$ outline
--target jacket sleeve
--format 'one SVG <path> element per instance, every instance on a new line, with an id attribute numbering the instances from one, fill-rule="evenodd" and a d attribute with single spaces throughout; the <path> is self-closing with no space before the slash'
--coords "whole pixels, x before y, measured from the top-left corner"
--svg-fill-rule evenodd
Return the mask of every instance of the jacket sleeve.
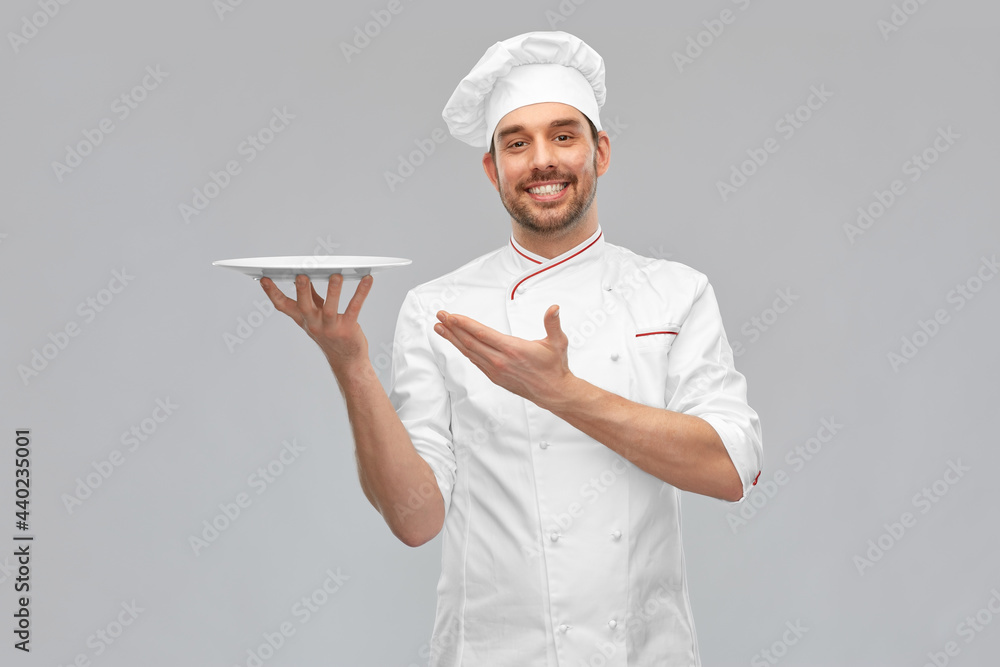
<path id="1" fill-rule="evenodd" d="M 456 477 L 457 463 L 452 439 L 450 401 L 443 375 L 434 357 L 429 338 L 436 320 L 423 308 L 416 293 L 412 289 L 405 298 L 398 317 L 392 351 L 391 383 L 389 397 L 417 452 L 429 465 L 437 481 L 447 514 Z"/>
<path id="2" fill-rule="evenodd" d="M 717 431 L 742 481 L 744 500 L 759 476 L 763 463 L 761 430 L 758 415 L 747 403 L 747 389 L 745 377 L 735 369 L 733 353 L 725 333 L 717 301 L 712 287 L 703 275 L 696 284 L 693 304 L 669 352 L 667 387 L 668 409 L 702 418 Z"/>

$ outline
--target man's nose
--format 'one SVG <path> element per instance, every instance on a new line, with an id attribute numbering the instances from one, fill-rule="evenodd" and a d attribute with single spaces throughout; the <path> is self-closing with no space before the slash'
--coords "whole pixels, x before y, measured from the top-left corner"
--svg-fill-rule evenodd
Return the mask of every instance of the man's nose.
<path id="1" fill-rule="evenodd" d="M 557 161 L 556 154 L 552 146 L 548 142 L 544 141 L 537 141 L 532 145 L 531 166 L 537 170 L 547 170 L 555 167 Z"/>

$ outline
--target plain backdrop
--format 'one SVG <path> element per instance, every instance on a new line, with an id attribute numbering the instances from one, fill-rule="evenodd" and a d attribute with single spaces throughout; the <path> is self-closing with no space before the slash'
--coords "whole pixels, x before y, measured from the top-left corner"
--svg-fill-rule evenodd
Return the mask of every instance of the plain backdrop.
<path id="1" fill-rule="evenodd" d="M 1000 243 L 996 197 L 1000 58 L 995 32 L 1000 10 L 986 0 L 619 2 L 576 0 L 501 3 L 215 0 L 165 2 L 10 0 L 0 12 L 0 189 L 0 350 L 0 665 L 245 665 L 282 665 L 424 666 L 433 619 L 441 541 L 413 550 L 396 541 L 359 490 L 347 417 L 336 384 L 318 349 L 292 321 L 268 309 L 259 284 L 211 261 L 252 256 L 330 254 L 406 256 L 412 265 L 378 274 L 362 316 L 374 364 L 385 383 L 396 313 L 407 290 L 508 242 L 510 221 L 479 165 L 481 152 L 446 136 L 440 112 L 457 83 L 491 44 L 527 30 L 567 29 L 594 46 L 606 60 L 608 99 L 601 116 L 612 135 L 612 167 L 599 183 L 600 220 L 608 242 L 690 265 L 709 275 L 764 433 L 765 465 L 752 506 L 684 495 L 684 529 L 691 596 L 704 665 L 923 665 L 932 659 L 965 666 L 993 664 L 1000 646 L 1000 546 L 996 494 Z M 31 534 L 31 653 L 14 650 L 15 535 Z M 15 528 L 15 432 L 31 430 L 30 529 Z"/>

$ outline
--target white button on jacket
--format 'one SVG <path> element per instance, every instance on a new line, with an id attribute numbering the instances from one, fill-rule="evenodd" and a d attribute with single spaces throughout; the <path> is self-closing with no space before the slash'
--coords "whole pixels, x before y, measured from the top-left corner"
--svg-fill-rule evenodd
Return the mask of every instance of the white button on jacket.
<path id="1" fill-rule="evenodd" d="M 466 315 L 499 331 L 530 340 L 544 338 L 543 314 L 550 305 L 559 303 L 561 324 L 569 339 L 569 367 L 576 376 L 636 402 L 702 417 L 717 430 L 748 492 L 762 467 L 762 446 L 758 416 L 747 404 L 745 378 L 735 369 L 714 293 L 705 275 L 679 263 L 642 257 L 606 242 L 600 229 L 588 240 L 557 258 L 544 259 L 514 242 L 408 292 L 399 315 L 394 345 L 391 399 L 416 448 L 433 470 L 445 501 L 442 565 L 430 665 L 575 666 L 580 664 L 686 666 L 701 664 L 687 587 L 681 538 L 679 492 L 547 411 L 491 383 L 483 373 L 433 330 L 437 310 Z"/>

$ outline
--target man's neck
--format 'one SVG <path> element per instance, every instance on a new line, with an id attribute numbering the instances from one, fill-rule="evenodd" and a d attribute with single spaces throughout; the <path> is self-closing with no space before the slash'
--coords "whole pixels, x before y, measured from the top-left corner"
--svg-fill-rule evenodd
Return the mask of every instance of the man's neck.
<path id="1" fill-rule="evenodd" d="M 596 216 L 591 220 L 583 221 L 581 225 L 576 225 L 571 229 L 557 235 L 541 234 L 535 233 L 525 229 L 512 220 L 513 238 L 524 248 L 547 259 L 556 257 L 568 251 L 582 243 L 597 231 L 598 225 Z"/>

